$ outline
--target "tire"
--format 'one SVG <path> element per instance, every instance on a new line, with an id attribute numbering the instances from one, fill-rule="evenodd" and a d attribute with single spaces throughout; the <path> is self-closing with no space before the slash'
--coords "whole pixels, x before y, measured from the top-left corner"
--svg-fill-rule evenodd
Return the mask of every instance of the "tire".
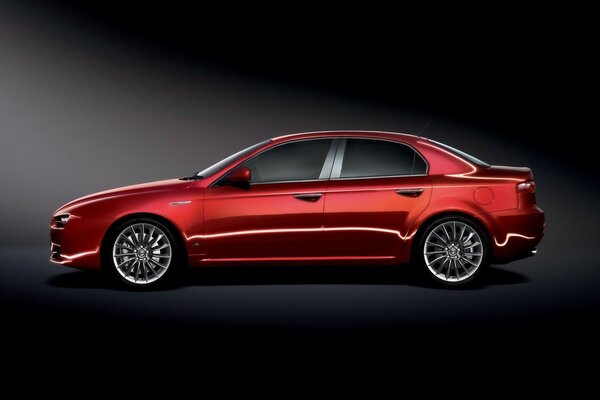
<path id="1" fill-rule="evenodd" d="M 102 259 L 103 269 L 109 273 L 114 280 L 129 287 L 142 288 L 154 288 L 162 285 L 171 280 L 181 264 L 182 253 L 178 242 L 169 228 L 159 221 L 151 218 L 144 217 L 127 220 L 111 229 L 105 239 L 102 252 Z"/>
<path id="2" fill-rule="evenodd" d="M 415 253 L 413 255 L 423 272 L 437 283 L 446 286 L 454 286 L 467 284 L 477 279 L 487 267 L 491 249 L 489 238 L 487 233 L 480 224 L 466 217 L 459 215 L 449 215 L 433 220 L 427 224 L 419 237 Z"/>

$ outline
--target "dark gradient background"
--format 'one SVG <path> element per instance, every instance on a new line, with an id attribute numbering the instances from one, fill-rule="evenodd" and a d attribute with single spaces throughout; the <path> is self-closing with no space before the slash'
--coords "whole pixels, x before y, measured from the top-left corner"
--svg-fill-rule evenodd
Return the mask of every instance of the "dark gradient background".
<path id="1" fill-rule="evenodd" d="M 395 19 L 383 10 L 342 17 L 322 8 L 318 14 L 298 10 L 298 22 L 248 17 L 242 9 L 234 16 L 207 9 L 194 12 L 176 3 L 143 9 L 127 5 L 29 2 L 0 3 L 0 208 L 2 260 L 0 264 L 0 304 L 4 318 L 3 335 L 14 341 L 37 333 L 62 348 L 82 339 L 94 349 L 128 335 L 139 335 L 141 343 L 152 342 L 146 332 L 156 332 L 182 349 L 206 339 L 216 347 L 252 347 L 259 342 L 263 351 L 287 344 L 358 350 L 378 345 L 400 353 L 429 346 L 443 335 L 459 349 L 471 342 L 502 355 L 504 350 L 535 351 L 538 357 L 597 351 L 600 268 L 597 261 L 598 193 L 593 149 L 579 135 L 588 130 L 587 106 L 578 104 L 576 94 L 585 82 L 585 55 L 559 29 L 522 9 L 517 16 L 508 14 L 497 24 L 484 18 L 473 26 L 455 19 L 407 14 Z M 547 215 L 547 233 L 537 257 L 492 269 L 480 285 L 464 290 L 435 289 L 405 269 L 367 268 L 233 268 L 198 272 L 162 291 L 137 293 L 116 289 L 99 274 L 66 269 L 48 263 L 48 223 L 53 210 L 73 198 L 117 186 L 188 175 L 248 145 L 273 136 L 302 131 L 340 129 L 386 130 L 419 134 L 425 128 L 423 135 L 463 149 L 493 164 L 524 165 L 532 167 L 538 186 L 538 202 Z"/>

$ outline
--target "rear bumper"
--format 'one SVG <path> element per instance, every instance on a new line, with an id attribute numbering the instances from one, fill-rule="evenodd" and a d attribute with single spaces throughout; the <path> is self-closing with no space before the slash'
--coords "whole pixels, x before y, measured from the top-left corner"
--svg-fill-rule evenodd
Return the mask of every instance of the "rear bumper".
<path id="1" fill-rule="evenodd" d="M 518 253 L 510 257 L 500 258 L 494 258 L 493 263 L 496 264 L 506 264 L 515 261 L 532 257 L 536 255 L 537 255 L 537 248 L 532 248 L 534 249 L 523 251 L 525 252 L 519 253 Z"/>
<path id="2" fill-rule="evenodd" d="M 545 227 L 545 218 L 544 213 L 539 207 L 535 206 L 524 210 L 519 209 L 488 214 L 489 222 L 492 234 L 493 256 L 492 263 L 504 263 L 524 258 L 529 257 L 535 254 L 536 247 L 540 242 L 544 235 Z"/>

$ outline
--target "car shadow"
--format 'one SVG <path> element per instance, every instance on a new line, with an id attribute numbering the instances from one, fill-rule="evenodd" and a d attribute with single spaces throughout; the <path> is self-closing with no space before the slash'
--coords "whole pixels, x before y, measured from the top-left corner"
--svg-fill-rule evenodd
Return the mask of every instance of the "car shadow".
<path id="1" fill-rule="evenodd" d="M 456 287 L 445 287 L 437 284 L 421 274 L 415 272 L 413 268 L 398 268 L 382 266 L 296 267 L 264 267 L 249 266 L 245 267 L 230 267 L 208 268 L 188 271 L 167 284 L 156 288 L 151 291 L 173 290 L 186 287 L 218 286 L 269 285 L 389 285 L 408 286 L 444 290 L 477 290 L 492 286 L 521 284 L 530 281 L 525 275 L 505 269 L 490 267 L 485 272 L 476 282 Z M 140 289 L 121 286 L 98 271 L 73 271 L 56 275 L 46 282 L 51 286 L 61 288 L 76 288 L 87 289 L 100 288 L 124 291 Z"/>

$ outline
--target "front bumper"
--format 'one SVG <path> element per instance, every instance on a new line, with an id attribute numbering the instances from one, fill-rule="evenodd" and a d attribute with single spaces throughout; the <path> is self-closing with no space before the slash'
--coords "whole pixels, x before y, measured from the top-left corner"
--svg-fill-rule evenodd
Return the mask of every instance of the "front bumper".
<path id="1" fill-rule="evenodd" d="M 100 269 L 101 266 L 100 253 L 101 244 L 103 235 L 106 229 L 102 220 L 92 220 L 86 219 L 85 224 L 82 219 L 75 216 L 72 216 L 68 223 L 63 226 L 57 226 L 52 220 L 50 228 L 50 250 L 51 254 L 49 260 L 54 263 L 69 266 L 88 269 Z"/>

